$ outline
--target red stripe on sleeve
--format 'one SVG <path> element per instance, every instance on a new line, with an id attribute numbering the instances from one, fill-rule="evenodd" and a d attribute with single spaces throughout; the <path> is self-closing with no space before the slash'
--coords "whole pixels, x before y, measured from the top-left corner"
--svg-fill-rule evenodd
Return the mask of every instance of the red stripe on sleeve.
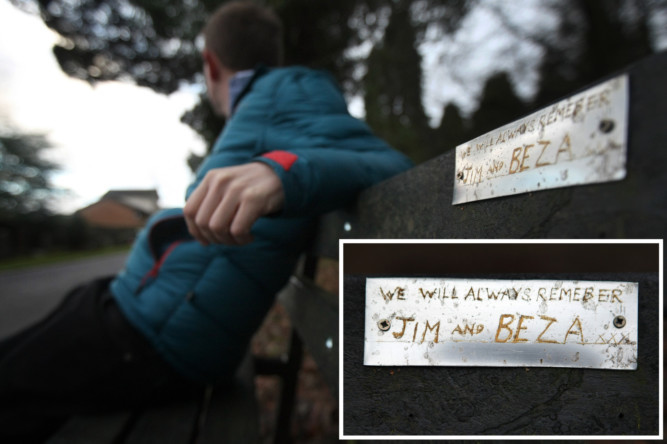
<path id="1" fill-rule="evenodd" d="M 282 166 L 285 171 L 289 171 L 293 164 L 298 160 L 298 156 L 292 153 L 284 151 L 271 151 L 261 156 L 272 160 L 276 162 Z"/>

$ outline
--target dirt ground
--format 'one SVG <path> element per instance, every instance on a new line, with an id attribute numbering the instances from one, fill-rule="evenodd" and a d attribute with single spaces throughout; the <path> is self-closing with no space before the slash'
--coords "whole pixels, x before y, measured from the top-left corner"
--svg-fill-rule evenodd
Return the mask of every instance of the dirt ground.
<path id="1" fill-rule="evenodd" d="M 295 443 L 327 443 L 337 441 L 338 431 L 338 404 L 320 374 L 315 362 L 306 351 L 298 378 L 298 383 L 292 423 L 292 434 Z M 262 326 L 254 338 L 252 343 L 253 353 L 259 356 L 277 357 L 287 352 L 291 326 L 287 313 L 280 304 L 276 304 L 268 314 Z M 257 376 L 255 380 L 256 392 L 260 408 L 260 435 L 263 442 L 270 443 L 275 428 L 277 409 L 279 403 L 281 386 L 279 377 L 267 376 Z M 338 295 L 338 263 L 331 261 L 320 261 L 315 283 Z"/>

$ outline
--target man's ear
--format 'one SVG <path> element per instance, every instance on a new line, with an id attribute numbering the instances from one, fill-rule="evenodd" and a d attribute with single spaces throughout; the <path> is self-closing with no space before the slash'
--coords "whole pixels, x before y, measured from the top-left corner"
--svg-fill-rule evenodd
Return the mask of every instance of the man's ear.
<path id="1" fill-rule="evenodd" d="M 205 67 L 211 80 L 217 81 L 221 75 L 220 68 L 220 64 L 216 56 L 212 52 L 205 48 L 202 52 L 202 56 L 204 60 Z"/>

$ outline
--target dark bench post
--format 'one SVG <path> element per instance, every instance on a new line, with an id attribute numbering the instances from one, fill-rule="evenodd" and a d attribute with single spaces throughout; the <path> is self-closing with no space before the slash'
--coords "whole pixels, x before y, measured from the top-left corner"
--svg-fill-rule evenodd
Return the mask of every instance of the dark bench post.
<path id="1" fill-rule="evenodd" d="M 304 255 L 296 273 L 291 278 L 289 283 L 278 296 L 278 302 L 283 305 L 289 315 L 292 328 L 288 358 L 283 362 L 260 360 L 257 373 L 274 374 L 282 374 L 283 381 L 274 442 L 279 443 L 291 442 L 291 423 L 297 385 L 298 374 L 302 361 L 304 349 L 308 351 L 315 361 L 326 383 L 336 398 L 338 394 L 338 296 L 328 292 L 315 284 L 318 263 L 321 258 L 337 258 L 337 238 L 328 234 L 336 234 L 335 230 L 320 226 L 308 252 Z"/>

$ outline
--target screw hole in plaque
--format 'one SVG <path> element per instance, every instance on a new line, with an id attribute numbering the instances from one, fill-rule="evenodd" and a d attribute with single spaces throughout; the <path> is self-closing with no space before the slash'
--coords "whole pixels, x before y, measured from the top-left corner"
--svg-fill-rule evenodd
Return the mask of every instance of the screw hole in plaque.
<path id="1" fill-rule="evenodd" d="M 616 316 L 613 321 L 613 325 L 617 328 L 623 328 L 626 324 L 626 319 L 622 316 L 618 315 L 620 316 Z"/>

